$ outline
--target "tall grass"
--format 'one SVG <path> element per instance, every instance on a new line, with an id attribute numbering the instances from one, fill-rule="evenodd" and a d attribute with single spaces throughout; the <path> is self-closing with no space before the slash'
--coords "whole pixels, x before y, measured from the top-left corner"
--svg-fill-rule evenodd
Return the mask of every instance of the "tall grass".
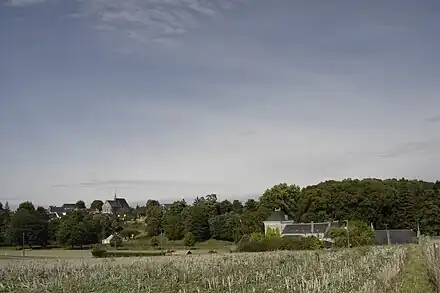
<path id="1" fill-rule="evenodd" d="M 430 280 L 435 285 L 436 292 L 440 292 L 440 240 L 437 238 L 424 237 L 420 239 L 420 244 L 423 250 L 423 252 L 427 265 Z"/>
<path id="2" fill-rule="evenodd" d="M 0 292 L 30 293 L 61 292 L 83 293 L 96 292 L 123 293 L 134 292 L 159 292 L 164 293 L 177 292 L 181 293 L 202 292 L 218 293 L 223 292 L 308 292 L 313 293 L 384 292 L 387 285 L 403 266 L 407 248 L 403 246 L 385 246 L 333 251 L 313 251 L 297 252 L 285 251 L 220 255 L 211 254 L 207 255 L 176 256 L 155 258 L 94 259 L 76 262 L 68 261 L 53 261 L 19 262 L 12 264 L 0 270 Z"/>

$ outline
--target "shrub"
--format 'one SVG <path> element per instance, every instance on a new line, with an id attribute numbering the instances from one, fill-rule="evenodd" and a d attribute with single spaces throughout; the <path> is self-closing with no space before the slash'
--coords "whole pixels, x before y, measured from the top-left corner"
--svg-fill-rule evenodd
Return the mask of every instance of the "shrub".
<path id="1" fill-rule="evenodd" d="M 106 249 L 99 245 L 92 247 L 91 254 L 95 257 L 100 258 L 105 257 L 106 251 Z"/>
<path id="2" fill-rule="evenodd" d="M 265 236 L 269 238 L 275 237 L 279 237 L 281 236 L 280 231 L 279 229 L 275 228 L 268 227 L 266 231 Z"/>
<path id="3" fill-rule="evenodd" d="M 280 246 L 280 250 L 300 250 L 302 247 L 302 239 L 297 237 L 282 237 L 281 240 Z"/>
<path id="4" fill-rule="evenodd" d="M 196 241 L 195 237 L 194 237 L 193 233 L 189 232 L 185 234 L 184 241 L 185 246 L 191 246 L 195 245 Z"/>
<path id="5" fill-rule="evenodd" d="M 314 250 L 323 249 L 324 247 L 324 245 L 322 241 L 316 237 L 314 236 L 308 236 L 310 237 L 305 237 L 301 239 L 302 241 L 301 249 L 306 250 Z"/>
<path id="6" fill-rule="evenodd" d="M 266 237 L 264 233 L 256 232 L 255 232 L 250 235 L 250 241 L 260 242 L 265 240 L 263 239 L 267 238 Z"/>
<path id="7" fill-rule="evenodd" d="M 155 236 L 153 236 L 150 241 L 151 246 L 153 247 L 157 247 L 159 244 L 159 239 Z"/>
<path id="8" fill-rule="evenodd" d="M 162 256 L 167 254 L 165 252 L 155 251 L 119 251 L 121 250 L 113 251 L 108 251 L 102 247 L 101 246 L 97 246 L 93 248 L 91 252 L 93 256 L 97 258 L 118 257 L 137 257 L 158 256 Z"/>
<path id="9" fill-rule="evenodd" d="M 127 238 L 133 238 L 139 235 L 140 233 L 137 229 L 131 228 L 126 228 L 120 232 L 122 236 L 122 237 Z"/>
<path id="10" fill-rule="evenodd" d="M 238 244 L 236 250 L 238 252 L 261 252 L 265 251 L 288 250 L 302 250 L 300 249 L 314 250 L 323 248 L 323 243 L 318 238 L 314 237 L 304 237 L 306 238 L 298 237 L 277 237 L 273 235 L 270 237 L 261 238 L 259 235 L 255 234 L 254 237 L 243 237 Z"/>
<path id="11" fill-rule="evenodd" d="M 267 249 L 265 242 L 261 241 L 254 241 L 250 240 L 252 241 L 243 241 L 238 244 L 236 251 L 239 252 L 259 252 L 266 251 Z"/>
<path id="12" fill-rule="evenodd" d="M 354 220 L 349 222 L 348 232 L 346 228 L 337 229 L 337 228 L 330 230 L 330 235 L 334 242 L 334 247 L 347 247 L 350 241 L 350 247 L 354 247 L 368 245 L 372 245 L 374 242 L 374 232 L 369 225 L 361 221 Z"/>
<path id="13" fill-rule="evenodd" d="M 164 256 L 165 254 L 165 252 L 155 251 L 151 252 L 135 251 L 108 251 L 106 252 L 105 252 L 103 257 L 139 257 L 158 256 Z"/>
<path id="14" fill-rule="evenodd" d="M 120 236 L 116 234 L 110 241 L 110 245 L 114 247 L 119 247 L 123 245 L 123 241 L 121 237 Z"/>

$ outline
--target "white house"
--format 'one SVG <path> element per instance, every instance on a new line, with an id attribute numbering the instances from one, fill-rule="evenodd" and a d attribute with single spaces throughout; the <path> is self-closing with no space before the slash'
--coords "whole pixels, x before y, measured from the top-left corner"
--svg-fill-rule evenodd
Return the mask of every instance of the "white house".
<path id="1" fill-rule="evenodd" d="M 279 231 L 281 237 L 291 236 L 296 237 L 303 237 L 314 236 L 320 239 L 329 242 L 333 242 L 328 232 L 333 228 L 337 228 L 341 227 L 339 221 L 314 223 L 315 222 L 305 223 L 296 223 L 292 220 L 289 220 L 288 216 L 284 212 L 277 208 L 264 222 L 265 232 L 267 234 L 268 228 L 275 229 Z"/>

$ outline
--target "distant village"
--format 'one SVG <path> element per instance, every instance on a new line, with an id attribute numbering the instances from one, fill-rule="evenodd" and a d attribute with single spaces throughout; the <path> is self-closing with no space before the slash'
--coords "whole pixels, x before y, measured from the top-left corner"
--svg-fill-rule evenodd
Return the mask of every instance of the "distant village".
<path id="1" fill-rule="evenodd" d="M 85 210 L 93 214 L 103 213 L 104 214 L 115 214 L 122 215 L 130 212 L 132 209 L 127 202 L 125 198 L 120 198 L 115 195 L 112 200 L 105 200 L 103 203 L 102 210 L 87 208 Z M 64 216 L 69 212 L 78 209 L 77 205 L 73 203 L 66 203 L 61 206 L 51 206 L 46 210 L 51 218 L 60 218 Z"/>
<path id="2" fill-rule="evenodd" d="M 266 232 L 270 229 L 280 230 L 280 237 L 303 237 L 314 236 L 330 244 L 332 241 L 329 235 L 329 231 L 333 228 L 341 228 L 344 224 L 337 221 L 317 223 L 312 222 L 308 223 L 297 223 L 289 219 L 286 214 L 277 208 L 264 222 L 264 229 Z M 408 229 L 398 229 L 376 230 L 371 223 L 371 227 L 374 232 L 376 245 L 387 244 L 402 244 L 415 242 L 420 236 L 420 228 L 415 231 Z M 116 197 L 116 193 L 113 199 L 103 201 L 102 210 L 87 208 L 85 210 L 93 214 L 105 214 L 123 216 L 133 210 L 128 203 L 125 198 Z M 78 209 L 77 205 L 72 203 L 67 203 L 60 206 L 50 206 L 47 211 L 51 218 L 60 218 L 66 215 L 67 213 Z"/>

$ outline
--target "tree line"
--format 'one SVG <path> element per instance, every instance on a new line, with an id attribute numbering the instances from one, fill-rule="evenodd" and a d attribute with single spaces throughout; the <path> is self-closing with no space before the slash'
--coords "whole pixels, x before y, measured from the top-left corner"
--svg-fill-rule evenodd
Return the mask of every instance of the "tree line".
<path id="1" fill-rule="evenodd" d="M 268 189 L 257 199 L 249 199 L 244 202 L 237 200 L 227 200 L 219 201 L 216 195 L 212 194 L 196 198 L 190 205 L 183 200 L 176 201 L 170 205 L 163 205 L 159 201 L 150 199 L 144 206 L 138 206 L 131 211 L 129 218 L 145 217 L 145 233 L 152 237 L 162 235 L 171 240 L 180 240 L 185 239 L 190 242 L 214 239 L 238 242 L 245 235 L 264 232 L 263 222 L 275 208 L 280 208 L 292 219 L 298 222 L 319 222 L 335 220 L 359 220 L 365 223 L 373 224 L 376 229 L 394 229 L 405 228 L 416 229 L 418 224 L 423 234 L 440 235 L 440 181 L 430 182 L 417 180 L 397 179 L 346 179 L 341 181 L 327 181 L 302 188 L 294 184 L 281 183 Z M 78 209 L 59 219 L 50 220 L 46 210 L 40 207 L 35 208 L 30 202 L 24 202 L 15 212 L 11 212 L 7 206 L 0 205 L 0 242 L 7 244 L 21 243 L 24 234 L 26 243 L 43 246 L 53 243 L 69 246 L 85 245 L 98 242 L 114 232 L 124 233 L 122 221 L 118 217 L 100 214 L 94 215 L 86 211 L 84 202 L 77 202 Z M 97 200 L 92 202 L 92 209 L 102 209 L 102 201 Z"/>
<path id="2" fill-rule="evenodd" d="M 84 209 L 80 209 L 72 211 L 62 218 L 51 218 L 46 209 L 40 206 L 36 208 L 31 202 L 24 202 L 19 205 L 17 210 L 13 212 L 6 206 L 0 205 L 0 245 L 25 245 L 31 247 L 46 247 L 50 245 L 60 245 L 74 248 L 86 245 L 98 243 L 103 239 L 116 232 L 119 232 L 123 230 L 121 221 L 117 217 L 101 214 L 91 214 Z"/>

